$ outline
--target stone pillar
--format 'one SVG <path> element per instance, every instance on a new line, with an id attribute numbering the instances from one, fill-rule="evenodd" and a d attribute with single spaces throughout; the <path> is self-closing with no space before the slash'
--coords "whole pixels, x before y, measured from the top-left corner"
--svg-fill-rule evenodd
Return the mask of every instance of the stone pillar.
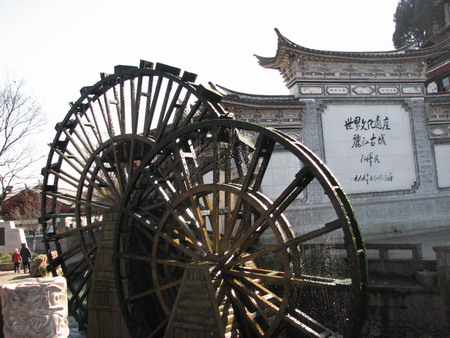
<path id="1" fill-rule="evenodd" d="M 433 249 L 436 254 L 436 268 L 438 288 L 446 310 L 447 318 L 450 318 L 450 246 L 434 246 Z"/>
<path id="2" fill-rule="evenodd" d="M 67 291 L 66 279 L 63 277 L 57 277 L 53 278 L 39 278 L 34 281 L 21 283 L 7 284 L 1 286 L 1 299 L 3 319 L 4 323 L 3 332 L 5 338 L 52 337 L 68 337 L 69 333 L 68 320 Z"/>

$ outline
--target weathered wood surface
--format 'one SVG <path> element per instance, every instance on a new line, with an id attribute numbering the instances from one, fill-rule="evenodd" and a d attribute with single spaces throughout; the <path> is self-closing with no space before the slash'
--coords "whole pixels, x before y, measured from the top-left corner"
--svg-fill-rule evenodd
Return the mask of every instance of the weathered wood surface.
<path id="1" fill-rule="evenodd" d="M 101 237 L 97 251 L 96 264 L 94 270 L 92 281 L 92 291 L 89 296 L 88 303 L 88 330 L 87 328 L 88 337 L 103 338 L 119 337 L 124 338 L 131 337 L 122 316 L 118 301 L 114 280 L 114 275 L 111 260 L 113 253 L 114 222 L 108 222 L 114 220 L 114 215 L 111 213 L 104 216 L 104 221 L 101 231 Z"/>

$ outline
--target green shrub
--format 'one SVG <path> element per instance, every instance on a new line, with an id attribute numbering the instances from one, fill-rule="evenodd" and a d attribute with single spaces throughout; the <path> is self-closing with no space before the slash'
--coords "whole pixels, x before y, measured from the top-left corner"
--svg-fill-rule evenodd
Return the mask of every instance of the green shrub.
<path id="1" fill-rule="evenodd" d="M 4 254 L 0 254 L 0 263 L 7 263 L 12 262 L 12 253 L 2 253 Z"/>

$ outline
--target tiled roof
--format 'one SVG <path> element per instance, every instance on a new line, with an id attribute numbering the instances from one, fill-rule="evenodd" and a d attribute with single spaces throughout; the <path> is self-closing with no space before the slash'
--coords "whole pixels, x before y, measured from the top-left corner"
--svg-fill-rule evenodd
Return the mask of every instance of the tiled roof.
<path id="1" fill-rule="evenodd" d="M 304 104 L 301 102 L 292 95 L 263 95 L 242 93 L 228 89 L 224 87 L 217 85 L 223 93 L 224 97 L 221 102 L 225 104 L 230 103 L 236 103 L 245 105 L 245 104 L 268 107 L 272 106 L 276 106 L 279 108 L 284 107 L 301 106 Z"/>
<path id="2" fill-rule="evenodd" d="M 275 29 L 278 39 L 278 45 L 275 57 L 264 57 L 256 55 L 260 65 L 266 68 L 272 68 L 279 69 L 286 59 L 295 56 L 313 57 L 323 59 L 334 59 L 351 60 L 354 62 L 362 61 L 360 62 L 374 61 L 374 60 L 386 62 L 387 61 L 405 61 L 405 59 L 416 59 L 418 58 L 425 59 L 437 56 L 448 51 L 448 44 L 444 42 L 428 48 L 418 49 L 413 49 L 409 47 L 390 51 L 376 52 L 357 52 L 335 51 L 328 51 L 312 49 L 301 46 L 291 41 L 282 35 L 277 28 Z"/>

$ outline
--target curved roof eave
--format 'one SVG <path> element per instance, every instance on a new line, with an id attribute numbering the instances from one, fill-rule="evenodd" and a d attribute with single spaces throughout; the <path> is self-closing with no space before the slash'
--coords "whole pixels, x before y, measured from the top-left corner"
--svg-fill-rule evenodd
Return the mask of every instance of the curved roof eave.
<path id="1" fill-rule="evenodd" d="M 279 108 L 283 106 L 301 106 L 305 105 L 292 95 L 272 95 L 252 94 L 239 92 L 217 85 L 224 95 L 223 103 L 226 103 L 228 101 L 233 101 L 238 102 L 243 105 L 248 104 L 263 106 L 269 106 L 273 105 Z"/>
<path id="2" fill-rule="evenodd" d="M 372 61 L 380 61 L 380 57 L 385 62 L 390 60 L 395 61 L 409 59 L 425 59 L 444 53 L 448 48 L 445 42 L 427 48 L 419 49 L 411 49 L 410 46 L 395 50 L 378 52 L 358 52 L 336 51 L 328 51 L 312 49 L 301 46 L 293 42 L 282 35 L 276 27 L 275 31 L 278 37 L 278 43 L 276 55 L 273 57 L 264 57 L 254 54 L 260 65 L 265 68 L 280 69 L 284 61 L 293 54 L 311 57 L 332 59 L 353 60 L 358 59 L 363 62 Z"/>

